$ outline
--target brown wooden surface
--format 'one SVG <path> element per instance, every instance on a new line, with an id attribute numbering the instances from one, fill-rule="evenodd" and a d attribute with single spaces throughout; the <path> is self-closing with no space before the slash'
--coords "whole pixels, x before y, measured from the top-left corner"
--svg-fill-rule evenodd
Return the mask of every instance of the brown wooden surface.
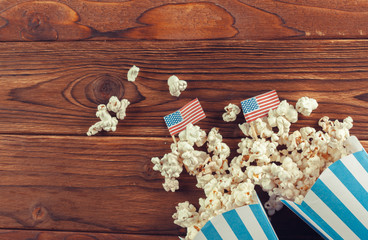
<path id="1" fill-rule="evenodd" d="M 280 97 L 294 103 L 302 96 L 314 97 L 320 103 L 319 107 L 311 117 L 302 117 L 296 126 L 317 125 L 318 119 L 325 115 L 334 118 L 342 119 L 350 115 L 355 121 L 352 133 L 366 140 L 368 128 L 368 116 L 365 110 L 368 106 L 367 82 L 368 64 L 368 49 L 367 41 L 271 41 L 256 42 L 236 41 L 155 42 L 145 41 L 138 44 L 134 42 L 100 42 L 36 43 L 14 43 L 0 44 L 0 62 L 1 66 L 0 99 L 2 104 L 0 115 L 0 133 L 84 135 L 90 126 L 97 121 L 95 114 L 97 104 L 106 103 L 111 95 L 127 98 L 132 103 L 125 121 L 121 121 L 114 136 L 169 136 L 162 117 L 176 110 L 195 97 L 199 98 L 208 117 L 200 123 L 208 130 L 214 126 L 220 127 L 225 137 L 242 137 L 236 123 L 242 122 L 241 118 L 235 123 L 225 123 L 222 119 L 223 108 L 230 102 L 239 104 L 241 100 L 261 93 L 268 90 L 276 89 Z M 167 79 L 173 73 L 188 82 L 188 88 L 179 98 L 173 97 L 168 93 Z M 127 70 L 134 64 L 140 67 L 141 71 L 136 82 L 127 82 L 126 77 Z"/>
<path id="2" fill-rule="evenodd" d="M 150 156 L 159 156 L 168 151 L 171 138 L 96 137 L 64 136 L 38 136 L 6 135 L 2 134 L 0 138 L 1 174 L 1 190 L 0 227 L 15 229 L 49 229 L 61 231 L 81 231 L 116 232 L 128 234 L 143 234 L 158 235 L 165 234 L 173 236 L 183 234 L 183 230 L 173 224 L 171 217 L 177 203 L 188 200 L 197 205 L 199 197 L 203 196 L 203 192 L 195 187 L 195 179 L 183 173 L 180 179 L 180 191 L 173 193 L 167 193 L 162 188 L 162 178 L 159 173 L 153 171 Z M 296 225 L 299 230 L 306 230 L 306 236 L 315 236 L 317 235 L 286 208 L 271 218 L 273 225 L 281 239 L 292 239 L 295 235 L 294 231 L 290 231 L 290 225 Z M 226 140 L 232 150 L 236 149 L 237 139 Z M 123 239 L 136 239 L 137 236 L 125 235 Z M 266 196 L 259 191 L 261 200 L 265 200 Z M 364 147 L 368 148 L 368 141 L 363 141 Z"/>
<path id="3" fill-rule="evenodd" d="M 184 173 L 180 179 L 180 191 L 173 193 L 166 193 L 162 188 L 162 178 L 159 173 L 153 171 L 150 156 L 159 156 L 168 151 L 171 138 L 94 137 L 64 136 L 38 136 L 2 135 L 0 139 L 1 171 L 2 176 L 0 201 L 2 202 L 0 214 L 0 226 L 13 229 L 49 229 L 61 231 L 84 231 L 117 232 L 133 234 L 145 234 L 156 235 L 167 234 L 175 236 L 184 232 L 173 224 L 171 216 L 177 203 L 188 200 L 197 205 L 198 198 L 203 196 L 202 191 L 195 188 L 195 179 Z M 271 218 L 275 228 L 278 232 L 280 237 L 291 237 L 287 230 L 290 224 L 298 220 L 296 216 L 285 210 Z M 235 151 L 238 140 L 227 140 L 226 141 Z M 261 199 L 266 200 L 265 196 L 260 192 Z M 364 141 L 364 146 L 368 147 L 368 142 Z M 303 223 L 299 220 L 299 225 L 303 227 Z M 310 228 L 309 234 L 314 234 Z"/>
<path id="4" fill-rule="evenodd" d="M 319 103 L 319 108 L 309 117 L 301 117 L 293 129 L 308 126 L 318 127 L 317 120 L 323 116 L 341 120 L 348 116 L 353 116 L 354 126 L 351 131 L 368 149 L 368 40 L 368 6 L 366 1 L 312 0 L 231 0 L 227 1 L 211 0 L 190 2 L 182 0 L 62 0 L 56 1 L 0 0 L 0 235 L 0 239 L 48 240 L 177 239 L 177 235 L 185 235 L 185 230 L 173 224 L 172 217 L 177 203 L 187 200 L 196 205 L 203 193 L 195 187 L 195 179 L 183 173 L 180 179 L 180 190 L 174 194 L 163 191 L 161 174 L 152 171 L 151 157 L 160 157 L 169 151 L 172 142 L 162 117 L 176 110 L 195 97 L 199 98 L 207 117 L 198 124 L 207 131 L 217 126 L 234 153 L 242 134 L 236 125 L 243 122 L 241 115 L 234 123 L 225 123 L 222 119 L 223 108 L 229 103 L 240 104 L 241 100 L 272 89 L 276 89 L 281 99 L 294 103 L 302 96 L 314 97 Z M 96 105 L 107 102 L 111 94 L 131 100 L 125 121 L 120 121 L 116 132 L 102 133 L 92 138 L 85 135 L 90 125 L 99 120 L 95 117 Z M 318 235 L 294 214 L 285 208 L 270 219 L 280 239 L 320 239 Z M 167 78 L 174 74 L 188 82 L 188 89 L 178 98 L 169 96 Z M 126 73 L 133 64 L 141 68 L 136 82 L 127 82 Z M 262 202 L 268 197 L 257 188 Z"/>
<path id="5" fill-rule="evenodd" d="M 22 239 L 29 240 L 178 240 L 178 236 L 169 236 L 159 235 L 161 236 L 153 235 L 141 235 L 125 234 L 99 233 L 85 232 L 81 233 L 75 232 L 39 231 L 29 231 L 25 230 L 21 231 L 13 230 L 0 230 L 0 240 Z M 311 236 L 302 236 L 297 239 L 305 240 L 309 240 Z"/>
<path id="6" fill-rule="evenodd" d="M 179 239 L 174 236 L 168 236 L 162 235 L 158 236 L 154 235 L 146 235 L 140 234 L 142 235 L 130 234 L 116 234 L 110 233 L 108 234 L 104 233 L 82 232 L 84 233 L 76 232 L 68 232 L 46 231 L 29 231 L 25 230 L 21 231 L 13 230 L 0 230 L 0 240 L 22 239 L 31 240 L 124 240 L 128 239 L 135 240 L 145 240 L 149 239 L 156 240 L 168 240 Z"/>
<path id="7" fill-rule="evenodd" d="M 191 40 L 206 39 L 291 39 L 366 38 L 368 34 L 368 3 L 363 0 L 352 1 L 330 0 L 321 1 L 313 0 L 230 0 L 224 1 L 216 0 L 196 1 L 190 2 L 183 0 L 92 0 L 58 0 L 40 1 L 18 0 L 1 0 L 0 5 L 0 41 L 70 40 L 125 39 Z"/>

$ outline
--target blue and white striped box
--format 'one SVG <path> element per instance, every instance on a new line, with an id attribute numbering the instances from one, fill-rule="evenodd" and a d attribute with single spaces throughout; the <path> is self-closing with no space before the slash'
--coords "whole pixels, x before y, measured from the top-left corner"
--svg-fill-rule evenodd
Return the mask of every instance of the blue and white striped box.
<path id="1" fill-rule="evenodd" d="M 209 220 L 193 240 L 237 240 L 260 239 L 260 240 L 267 239 L 278 239 L 266 214 L 261 204 L 259 203 L 237 208 L 224 213 Z"/>
<path id="2" fill-rule="evenodd" d="M 300 205 L 290 201 L 284 200 L 281 201 L 322 236 L 326 239 L 368 239 L 368 156 L 367 154 L 356 138 L 352 138 L 350 142 L 354 153 L 342 158 L 334 163 L 322 173 L 307 194 L 304 200 Z"/>

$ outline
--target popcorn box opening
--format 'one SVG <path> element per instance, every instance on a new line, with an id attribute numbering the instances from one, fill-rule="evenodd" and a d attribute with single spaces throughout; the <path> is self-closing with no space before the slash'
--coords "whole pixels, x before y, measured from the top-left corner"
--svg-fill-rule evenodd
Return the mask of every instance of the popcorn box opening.
<path id="1" fill-rule="evenodd" d="M 256 201 L 259 203 L 244 206 L 226 212 L 219 215 L 208 221 L 194 239 L 195 240 L 232 240 L 261 239 L 278 239 L 274 230 L 257 196 Z"/>
<path id="2" fill-rule="evenodd" d="M 301 205 L 290 201 L 284 200 L 281 201 L 323 237 L 327 239 L 367 239 L 368 235 L 368 155 L 359 142 L 355 137 L 350 137 L 347 141 L 347 146 L 352 154 L 344 157 L 334 163 L 322 173 L 316 182 L 309 191 Z"/>

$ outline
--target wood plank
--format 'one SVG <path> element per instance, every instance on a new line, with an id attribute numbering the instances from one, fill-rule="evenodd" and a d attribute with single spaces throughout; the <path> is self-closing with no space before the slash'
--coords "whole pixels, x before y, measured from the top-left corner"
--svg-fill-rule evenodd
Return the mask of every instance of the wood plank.
<path id="1" fill-rule="evenodd" d="M 270 0 L 233 0 L 223 1 L 219 0 L 193 1 L 189 3 L 184 0 L 161 0 L 157 1 L 141 0 L 99 0 L 59 0 L 39 1 L 17 0 L 2 0 L 0 7 L 0 41 L 72 40 L 101 39 L 110 39 L 139 40 L 144 39 L 177 40 L 220 39 L 284 39 L 297 38 L 301 39 L 360 38 L 367 38 L 368 30 L 366 23 L 368 16 L 366 2 L 361 0 L 352 2 L 347 1 L 329 0 L 324 1 L 310 0 L 297 1 L 293 0 L 274 1 Z"/>
<path id="2" fill-rule="evenodd" d="M 150 159 L 155 156 L 162 156 L 169 151 L 170 138 L 151 138 L 99 137 L 93 138 L 74 136 L 42 136 L 0 135 L 0 167 L 1 171 L 0 198 L 0 228 L 13 229 L 55 230 L 74 231 L 112 232 L 129 234 L 184 235 L 184 230 L 173 224 L 171 216 L 174 212 L 177 203 L 188 200 L 197 206 L 199 197 L 203 196 L 202 192 L 195 187 L 195 178 L 183 173 L 179 180 L 181 186 L 179 191 L 174 193 L 168 193 L 163 190 L 161 185 L 163 180 L 159 173 L 153 171 Z M 274 217 L 272 221 L 279 236 L 290 237 L 297 236 L 306 229 L 306 236 L 318 236 L 310 229 L 290 211 L 284 210 Z M 239 139 L 224 139 L 234 152 Z M 259 192 L 261 201 L 266 199 L 266 194 Z M 364 148 L 368 148 L 368 141 L 363 141 Z M 294 229 L 290 230 L 290 222 L 295 223 Z"/>
<path id="3" fill-rule="evenodd" d="M 0 228 L 24 228 L 47 229 L 78 231 L 106 231 L 147 234 L 179 234 L 180 227 L 174 225 L 171 216 L 174 212 L 176 203 L 187 200 L 197 202 L 202 193 L 195 186 L 195 179 L 185 175 L 182 180 L 182 190 L 176 193 L 166 193 L 162 187 L 163 180 L 159 173 L 152 170 L 151 157 L 164 155 L 170 148 L 167 139 L 111 138 L 107 137 L 99 138 L 55 136 L 1 136 L 0 138 L 1 170 L 2 175 L 1 189 Z"/>
<path id="4" fill-rule="evenodd" d="M 162 235 L 147 235 L 125 234 L 105 233 L 83 232 L 71 232 L 49 231 L 25 230 L 0 230 L 0 240 L 63 240 L 148 240 L 178 240 L 178 236 Z M 322 239 L 319 235 L 311 231 L 314 231 L 307 226 L 301 237 L 300 233 L 296 235 L 278 235 L 279 238 L 285 240 L 307 240 L 311 239 L 311 237 L 315 240 Z M 300 219 L 295 219 L 296 221 L 290 223 L 294 226 L 299 224 Z M 289 234 L 291 229 L 289 227 Z"/>
<path id="5" fill-rule="evenodd" d="M 240 101 L 272 89 L 276 89 L 281 99 L 287 100 L 294 104 L 300 97 L 307 96 L 317 99 L 320 107 L 309 117 L 301 117 L 295 127 L 317 126 L 318 119 L 326 115 L 333 119 L 341 120 L 350 115 L 356 121 L 351 132 L 361 139 L 367 139 L 368 133 L 368 98 L 367 89 L 368 55 L 367 40 L 357 41 L 231 41 L 162 42 L 145 41 L 138 44 L 131 42 L 75 42 L 33 43 L 0 43 L 0 133 L 85 135 L 89 127 L 98 120 L 95 116 L 96 105 L 107 102 L 110 96 L 115 95 L 129 99 L 132 103 L 127 110 L 127 116 L 124 121 L 120 121 L 116 132 L 101 135 L 118 136 L 169 136 L 162 117 L 175 111 L 194 98 L 199 97 L 207 117 L 198 124 L 207 130 L 215 126 L 221 128 L 224 136 L 236 138 L 242 136 L 236 124 L 244 122 L 241 116 L 234 123 L 226 123 L 222 120 L 223 108 L 230 102 L 240 105 Z M 188 82 L 188 88 L 179 98 L 173 97 L 168 92 L 167 80 L 173 73 Z M 140 67 L 141 71 L 136 82 L 127 82 L 126 77 L 127 70 L 134 64 Z"/>
<path id="6" fill-rule="evenodd" d="M 147 235 L 125 234 L 104 233 L 84 232 L 67 232 L 49 231 L 15 230 L 0 230 L 0 240 L 10 240 L 8 239 L 16 240 L 14 239 L 22 240 L 20 239 L 27 240 L 124 240 L 144 240 L 148 239 L 157 240 L 178 240 L 177 236 L 153 235 Z"/>
<path id="7" fill-rule="evenodd" d="M 17 240 L 148 240 L 178 240 L 178 236 L 152 235 L 114 234 L 110 233 L 104 233 L 82 232 L 70 232 L 48 231 L 24 230 L 0 230 L 0 240 L 10 240 L 8 239 Z M 290 240 L 307 240 L 311 239 L 311 234 L 308 233 L 312 231 L 308 226 L 303 232 L 304 236 L 298 235 L 291 236 L 279 235 L 279 239 Z M 312 236 L 314 240 L 323 239 L 319 236 L 315 234 Z M 291 222 L 294 227 L 296 222 Z M 295 219 L 297 222 L 302 220 L 298 219 Z"/>

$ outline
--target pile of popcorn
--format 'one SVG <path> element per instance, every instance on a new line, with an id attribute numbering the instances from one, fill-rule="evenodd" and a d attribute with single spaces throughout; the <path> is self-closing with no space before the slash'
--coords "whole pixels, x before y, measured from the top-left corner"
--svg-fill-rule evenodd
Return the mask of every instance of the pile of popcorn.
<path id="1" fill-rule="evenodd" d="M 199 199 L 199 210 L 187 201 L 179 204 L 176 208 L 177 212 L 173 215 L 174 223 L 187 229 L 187 240 L 193 239 L 208 220 L 222 213 L 241 206 L 257 203 L 257 197 L 254 188 L 257 184 L 269 195 L 269 199 L 265 204 L 268 214 L 272 215 L 283 207 L 280 198 L 300 203 L 303 199 L 307 192 L 315 182 L 323 170 L 342 157 L 348 155 L 344 142 L 350 136 L 349 131 L 352 127 L 352 118 L 348 117 L 342 121 L 330 121 L 328 117 L 322 117 L 318 123 L 322 130 L 322 132 L 310 127 L 304 127 L 299 130 L 290 133 L 290 125 L 298 121 L 298 112 L 308 117 L 318 105 L 316 100 L 304 96 L 296 104 L 295 108 L 285 100 L 281 102 L 277 109 L 270 110 L 267 117 L 258 119 L 252 122 L 239 125 L 245 136 L 238 145 L 237 155 L 229 163 L 230 148 L 223 142 L 219 129 L 214 128 L 207 134 L 197 126 L 189 124 L 186 129 L 179 134 L 179 142 L 171 144 L 171 153 L 165 154 L 163 158 L 152 157 L 153 169 L 160 172 L 165 179 L 163 186 L 165 190 L 174 192 L 179 189 L 178 179 L 184 167 L 188 173 L 197 179 L 197 187 L 203 189 L 206 197 Z M 203 145 L 207 142 L 207 152 L 194 149 Z M 235 113 L 230 118 L 231 122 L 238 112 L 235 107 L 231 106 Z"/>

